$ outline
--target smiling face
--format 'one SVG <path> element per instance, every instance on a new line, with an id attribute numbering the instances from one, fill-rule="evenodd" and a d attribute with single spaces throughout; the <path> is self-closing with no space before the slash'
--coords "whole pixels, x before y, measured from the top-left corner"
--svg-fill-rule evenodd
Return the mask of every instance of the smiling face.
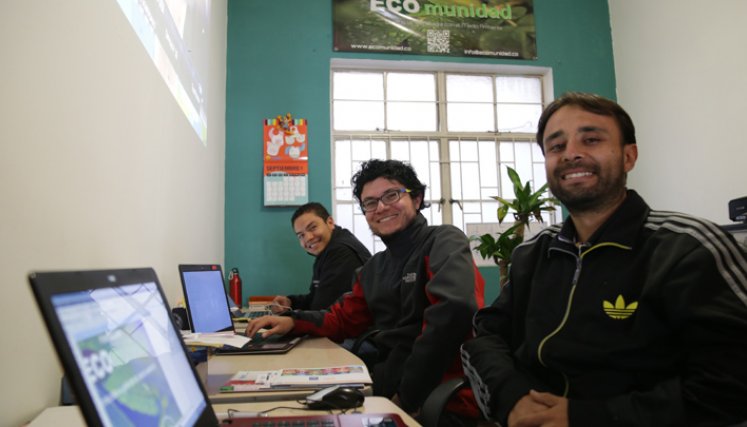
<path id="1" fill-rule="evenodd" d="M 417 208 L 420 204 L 422 196 L 417 196 L 413 198 L 410 193 L 401 193 L 399 200 L 389 205 L 379 202 L 376 209 L 365 213 L 365 217 L 372 232 L 379 237 L 384 237 L 389 236 L 405 229 L 414 219 L 418 212 Z M 377 178 L 363 185 L 360 200 L 364 201 L 371 198 L 378 199 L 386 192 L 390 190 L 397 190 L 405 187 L 399 181 L 382 178 Z"/>
<path id="2" fill-rule="evenodd" d="M 637 146 L 633 144 L 623 144 L 619 127 L 613 117 L 591 113 L 576 106 L 564 106 L 555 112 L 548 121 L 544 134 L 545 167 L 550 191 L 573 213 L 592 211 L 602 211 L 616 207 L 624 200 L 627 172 L 633 169 L 637 156 Z"/>
<path id="3" fill-rule="evenodd" d="M 335 226 L 333 218 L 331 216 L 324 220 L 313 212 L 308 212 L 299 216 L 293 223 L 293 227 L 299 241 L 300 246 L 310 254 L 317 256 L 325 249 L 331 240 L 332 232 Z"/>

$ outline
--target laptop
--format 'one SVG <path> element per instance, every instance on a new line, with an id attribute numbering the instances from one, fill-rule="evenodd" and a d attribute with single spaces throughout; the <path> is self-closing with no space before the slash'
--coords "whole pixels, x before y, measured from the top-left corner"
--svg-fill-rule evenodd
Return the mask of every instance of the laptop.
<path id="1" fill-rule="evenodd" d="M 66 376 L 69 380 L 87 426 L 219 426 L 248 427 L 260 422 L 264 425 L 292 422 L 305 425 L 327 421 L 341 427 L 370 425 L 371 419 L 380 420 L 381 426 L 405 426 L 397 414 L 353 414 L 274 417 L 236 417 L 220 422 L 208 400 L 204 387 L 192 365 L 173 321 L 161 287 L 153 268 L 134 269 L 50 272 L 30 273 L 29 282 Z"/>
<path id="2" fill-rule="evenodd" d="M 203 333 L 224 333 L 231 334 L 235 333 L 234 322 L 230 308 L 230 298 L 226 293 L 221 267 L 216 264 L 182 264 L 178 266 L 190 325 L 192 332 Z M 263 339 L 260 334 L 256 334 L 249 343 L 242 347 L 234 347 L 226 346 L 216 350 L 215 355 L 280 354 L 288 352 L 301 341 L 303 337 L 293 337 L 273 336 Z"/>

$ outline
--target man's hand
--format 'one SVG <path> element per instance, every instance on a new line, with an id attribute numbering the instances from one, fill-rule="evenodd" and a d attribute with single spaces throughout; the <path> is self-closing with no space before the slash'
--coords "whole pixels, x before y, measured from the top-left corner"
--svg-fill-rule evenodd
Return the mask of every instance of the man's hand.
<path id="1" fill-rule="evenodd" d="M 247 337 L 253 337 L 261 328 L 268 329 L 261 334 L 263 338 L 276 334 L 283 335 L 289 332 L 293 329 L 295 323 L 293 318 L 285 316 L 264 316 L 251 320 L 248 324 L 245 333 Z"/>
<path id="2" fill-rule="evenodd" d="M 509 427 L 516 426 L 518 421 L 529 415 L 548 409 L 548 406 L 535 401 L 532 397 L 530 391 L 530 394 L 525 395 L 515 404 L 508 417 L 508 423 Z"/>
<path id="3" fill-rule="evenodd" d="M 531 389 L 529 394 L 521 398 L 516 404 L 510 413 L 508 421 L 509 427 L 568 427 L 568 401 L 566 398 L 549 393 L 538 392 Z"/>
<path id="4" fill-rule="evenodd" d="M 270 305 L 270 309 L 273 313 L 277 314 L 282 313 L 286 311 L 291 309 L 291 301 L 288 297 L 279 295 L 275 297 Z"/>

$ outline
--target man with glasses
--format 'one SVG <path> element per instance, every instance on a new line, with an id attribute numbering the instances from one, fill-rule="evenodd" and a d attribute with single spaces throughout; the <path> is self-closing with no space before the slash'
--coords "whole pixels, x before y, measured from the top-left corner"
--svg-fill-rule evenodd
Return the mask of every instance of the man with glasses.
<path id="1" fill-rule="evenodd" d="M 374 394 L 390 398 L 408 412 L 417 414 L 429 393 L 441 382 L 463 375 L 459 354 L 460 345 L 472 335 L 471 320 L 477 309 L 483 306 L 484 281 L 473 263 L 468 240 L 462 231 L 451 225 L 429 226 L 425 218 L 419 211 L 426 207 L 424 200 L 426 186 L 419 180 L 412 166 L 396 160 L 371 160 L 362 164 L 361 169 L 353 177 L 354 195 L 359 202 L 371 231 L 385 243 L 386 250 L 376 254 L 359 270 L 351 292 L 325 311 L 292 311 L 289 316 L 264 317 L 250 322 L 246 335 L 251 336 L 261 328 L 269 328 L 265 335 L 292 333 L 326 336 L 336 341 L 357 336 L 371 328 L 381 330 L 373 339 L 379 353 L 379 359 L 372 369 Z M 464 389 L 447 406 L 446 418 L 451 425 L 468 422 L 478 416 L 470 390 Z"/>

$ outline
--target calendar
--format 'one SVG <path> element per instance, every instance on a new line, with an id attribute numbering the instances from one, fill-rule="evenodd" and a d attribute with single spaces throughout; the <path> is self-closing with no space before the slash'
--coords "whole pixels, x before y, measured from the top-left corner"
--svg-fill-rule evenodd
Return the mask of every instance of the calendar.
<path id="1" fill-rule="evenodd" d="M 293 119 L 289 113 L 284 116 L 278 116 L 274 119 L 265 119 L 264 124 L 263 146 L 264 156 L 264 206 L 299 206 L 308 202 L 308 148 L 307 123 L 305 119 Z"/>

